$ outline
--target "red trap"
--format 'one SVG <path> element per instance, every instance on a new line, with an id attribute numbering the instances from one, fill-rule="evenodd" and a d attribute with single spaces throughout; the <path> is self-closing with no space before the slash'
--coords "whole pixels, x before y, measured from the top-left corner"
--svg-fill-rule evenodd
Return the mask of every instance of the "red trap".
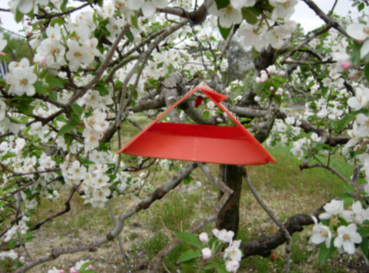
<path id="1" fill-rule="evenodd" d="M 165 111 L 123 147 L 118 153 L 122 153 L 139 156 L 157 158 L 222 164 L 237 165 L 255 165 L 266 164 L 271 162 L 276 163 L 274 159 L 262 146 L 232 115 L 220 102 L 228 97 L 212 90 L 204 83 L 197 86 L 182 98 Z M 237 126 L 233 127 L 208 125 L 198 125 L 158 122 L 162 117 L 188 97 L 199 90 L 211 100 L 231 118 Z"/>

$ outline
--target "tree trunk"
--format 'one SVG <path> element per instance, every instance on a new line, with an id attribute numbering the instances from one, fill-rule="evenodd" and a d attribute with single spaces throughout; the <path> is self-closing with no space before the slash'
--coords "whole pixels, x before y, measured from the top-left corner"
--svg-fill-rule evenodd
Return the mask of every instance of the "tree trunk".
<path id="1" fill-rule="evenodd" d="M 227 165 L 220 165 L 220 178 L 228 187 L 234 191 L 234 192 L 219 213 L 216 222 L 216 228 L 220 230 L 222 229 L 231 230 L 235 233 L 235 239 L 237 234 L 239 223 L 239 207 L 241 191 L 243 166 Z M 219 192 L 219 199 L 223 196 L 223 192 Z"/>

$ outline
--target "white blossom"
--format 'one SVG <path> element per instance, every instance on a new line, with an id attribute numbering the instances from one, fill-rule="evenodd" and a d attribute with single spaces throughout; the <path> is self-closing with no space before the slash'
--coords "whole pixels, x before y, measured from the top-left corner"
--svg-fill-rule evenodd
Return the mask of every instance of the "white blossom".
<path id="1" fill-rule="evenodd" d="M 355 243 L 358 244 L 362 242 L 362 239 L 359 233 L 356 232 L 357 228 L 355 224 L 351 224 L 346 227 L 347 226 L 340 226 L 337 230 L 338 235 L 334 241 L 334 246 L 338 248 L 342 247 L 343 245 L 343 249 L 349 254 L 354 254 L 355 252 Z"/>
<path id="2" fill-rule="evenodd" d="M 219 24 L 224 28 L 230 28 L 233 24 L 237 24 L 241 23 L 242 19 L 242 15 L 241 10 L 234 7 L 231 4 L 226 7 L 219 10 L 218 9 L 215 2 L 213 2 L 213 4 L 209 9 L 209 13 L 210 13 L 219 17 Z"/>

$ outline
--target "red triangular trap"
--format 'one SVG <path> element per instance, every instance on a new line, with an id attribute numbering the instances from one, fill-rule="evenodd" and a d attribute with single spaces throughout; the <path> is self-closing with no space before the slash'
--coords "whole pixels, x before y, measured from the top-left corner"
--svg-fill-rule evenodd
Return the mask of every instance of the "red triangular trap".
<path id="1" fill-rule="evenodd" d="M 126 144 L 118 153 L 122 153 L 139 156 L 157 158 L 222 164 L 237 165 L 255 165 L 266 164 L 271 162 L 276 163 L 274 159 L 264 148 L 232 115 L 220 102 L 228 97 L 210 89 L 205 83 L 201 83 L 192 90 L 181 99 L 175 103 Z M 199 125 L 159 122 L 167 113 L 190 96 L 197 91 L 200 91 L 210 99 L 232 119 L 237 126 L 233 127 L 206 125 Z"/>

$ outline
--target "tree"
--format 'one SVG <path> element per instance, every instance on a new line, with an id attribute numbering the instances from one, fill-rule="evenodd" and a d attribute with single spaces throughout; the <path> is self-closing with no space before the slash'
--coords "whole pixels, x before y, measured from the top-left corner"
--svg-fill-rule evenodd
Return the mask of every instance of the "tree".
<path id="1" fill-rule="evenodd" d="M 314 225 L 311 242 L 320 245 L 321 261 L 325 262 L 338 248 L 352 255 L 359 244 L 364 256 L 368 256 L 368 226 L 369 210 L 365 201 L 369 188 L 368 184 L 355 188 L 361 175 L 369 182 L 365 174 L 369 165 L 367 149 L 368 139 L 369 63 L 368 22 L 349 23 L 344 28 L 333 15 L 334 8 L 326 15 L 313 0 L 303 0 L 326 24 L 305 35 L 298 29 L 295 35 L 296 23 L 289 21 L 298 0 L 247 0 L 243 1 L 207 0 L 200 6 L 183 0 L 177 4 L 166 1 L 101 0 L 93 1 L 42 0 L 32 1 L 9 1 L 9 10 L 18 22 L 24 18 L 30 18 L 25 26 L 30 46 L 36 51 L 33 60 L 25 58 L 10 63 L 6 81 L 1 83 L 0 114 L 0 170 L 3 181 L 1 185 L 1 256 L 5 261 L 1 266 L 7 271 L 23 272 L 45 262 L 53 260 L 64 254 L 87 250 L 106 243 L 119 235 L 126 219 L 160 199 L 186 179 L 198 166 L 222 193 L 211 215 L 190 227 L 187 232 L 194 233 L 216 218 L 219 229 L 226 228 L 237 234 L 240 184 L 244 179 L 257 200 L 280 229 L 275 234 L 248 242 L 232 242 L 232 232 L 214 230 L 215 237 L 230 245 L 225 250 L 226 263 L 213 262 L 213 267 L 219 272 L 236 272 L 240 260 L 239 247 L 243 250 L 244 258 L 253 255 L 269 256 L 275 247 L 286 242 L 286 263 L 284 271 L 289 272 L 292 234 L 302 230 L 304 225 Z M 231 95 L 224 104 L 260 142 L 270 145 L 292 143 L 291 153 L 302 160 L 301 170 L 320 167 L 337 174 L 347 185 L 349 192 L 341 195 L 339 200 L 324 200 L 326 204 L 311 215 L 293 215 L 283 225 L 259 196 L 244 168 L 237 166 L 221 166 L 221 179 L 216 178 L 207 165 L 199 162 L 190 162 L 173 177 L 154 190 L 140 178 L 129 177 L 129 169 L 121 164 L 121 156 L 114 156 L 110 150 L 112 138 L 116 137 L 121 148 L 121 127 L 124 122 L 136 123 L 130 119 L 130 114 L 143 114 L 155 118 L 163 108 L 171 106 L 196 85 L 204 81 L 217 92 Z M 58 216 L 68 213 L 72 196 L 77 194 L 93 207 L 105 207 L 110 199 L 125 193 L 128 188 L 133 191 L 144 189 L 150 192 L 147 197 L 119 216 L 112 231 L 107 231 L 106 236 L 82 245 L 54 248 L 51 254 L 28 262 L 19 260 L 14 249 L 24 246 L 32 239 L 31 233 Z M 232 38 L 236 35 L 244 37 L 244 46 L 252 46 L 257 54 L 254 61 L 255 80 L 247 90 L 240 81 L 230 81 L 224 73 L 228 68 L 227 52 L 232 52 Z M 193 98 L 179 105 L 179 109 L 168 114 L 170 121 L 178 123 L 188 121 L 199 124 L 232 126 L 230 122 L 207 100 L 195 106 Z M 63 206 L 58 212 L 32 223 L 29 217 L 43 197 L 53 201 L 60 197 L 60 190 L 69 192 Z M 180 234 L 150 261 L 149 271 L 157 273 L 161 259 L 184 240 L 201 247 L 200 241 L 192 235 Z M 285 113 L 282 106 L 296 94 L 303 95 L 307 103 L 305 114 L 298 117 Z M 330 158 L 339 153 L 344 155 L 348 162 L 356 165 L 354 175 L 349 179 L 330 166 Z M 195 261 L 197 257 L 211 258 L 211 248 L 204 249 L 181 256 L 180 261 Z M 0 35 L 0 50 L 13 50 L 12 40 L 7 41 Z M 148 168 L 157 159 L 143 159 L 135 170 Z M 364 11 L 368 2 L 354 1 L 359 11 Z M 320 154 L 328 154 L 328 162 L 321 162 Z M 216 25 L 220 35 L 208 33 Z M 165 169 L 169 161 L 161 160 L 161 167 Z M 83 272 L 89 264 L 80 265 L 78 269 Z M 207 236 L 202 235 L 199 240 L 207 243 Z M 233 92 L 241 93 L 240 97 L 231 96 Z"/>

